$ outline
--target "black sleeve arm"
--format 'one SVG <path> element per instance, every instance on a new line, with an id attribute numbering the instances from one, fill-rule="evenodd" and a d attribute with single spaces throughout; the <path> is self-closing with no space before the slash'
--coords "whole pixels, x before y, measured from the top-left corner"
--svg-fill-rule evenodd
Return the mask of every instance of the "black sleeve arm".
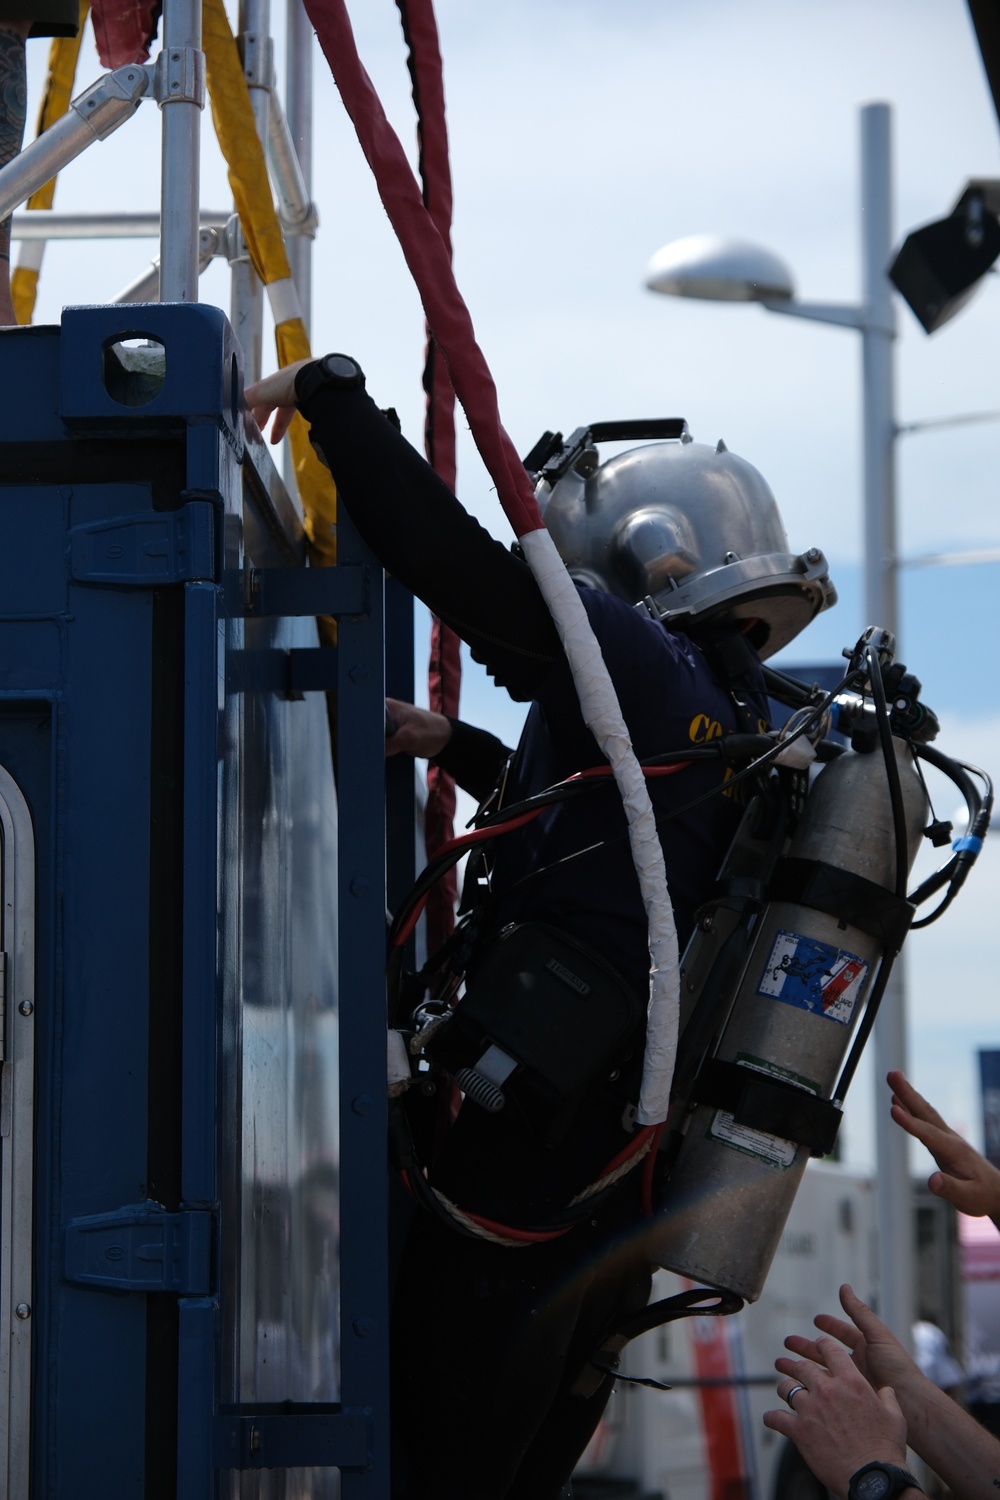
<path id="1" fill-rule="evenodd" d="M 513 751 L 489 732 L 455 719 L 450 719 L 452 734 L 446 746 L 432 761 L 451 775 L 457 784 L 480 803 L 486 799 L 497 784 L 504 766 Z"/>
<path id="2" fill-rule="evenodd" d="M 384 416 L 364 390 L 323 388 L 303 402 L 302 411 L 312 427 L 311 437 L 329 465 L 343 503 L 364 540 L 384 566 L 469 644 L 473 654 L 516 699 L 532 698 L 562 652 L 555 627 L 528 566 L 499 543 L 466 512 L 439 477 Z"/>

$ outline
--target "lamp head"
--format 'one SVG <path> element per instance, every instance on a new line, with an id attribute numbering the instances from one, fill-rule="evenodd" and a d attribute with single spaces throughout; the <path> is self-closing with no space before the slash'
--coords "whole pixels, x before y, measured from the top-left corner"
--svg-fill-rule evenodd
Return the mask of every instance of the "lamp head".
<path id="1" fill-rule="evenodd" d="M 926 331 L 931 334 L 957 314 L 969 300 L 1000 253 L 1000 182 L 970 182 L 949 216 L 909 233 L 887 274 Z"/>
<path id="2" fill-rule="evenodd" d="M 794 293 L 791 271 L 774 252 L 744 241 L 711 235 L 695 235 L 672 241 L 660 249 L 649 262 L 645 278 L 646 288 L 663 294 L 724 301 L 790 301 Z"/>

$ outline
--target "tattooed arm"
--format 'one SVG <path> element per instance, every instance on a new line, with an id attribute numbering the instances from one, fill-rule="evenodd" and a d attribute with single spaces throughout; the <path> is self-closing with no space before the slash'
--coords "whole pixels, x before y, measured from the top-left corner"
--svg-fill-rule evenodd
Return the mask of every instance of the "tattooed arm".
<path id="1" fill-rule="evenodd" d="M 0 168 L 15 158 L 21 149 L 25 125 L 26 97 L 25 41 L 32 22 L 28 20 L 19 21 L 1 20 L 0 25 Z M 16 321 L 10 295 L 10 217 L 0 223 L 0 325 L 13 325 Z"/>

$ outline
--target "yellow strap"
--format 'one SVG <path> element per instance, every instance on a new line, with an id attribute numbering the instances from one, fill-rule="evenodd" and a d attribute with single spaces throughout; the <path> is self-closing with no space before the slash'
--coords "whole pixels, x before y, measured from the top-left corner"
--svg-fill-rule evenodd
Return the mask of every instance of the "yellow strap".
<path id="1" fill-rule="evenodd" d="M 221 150 L 227 163 L 230 186 L 254 268 L 264 284 L 290 276 L 290 268 L 270 190 L 263 147 L 259 139 L 239 51 L 222 0 L 203 0 L 203 46 L 206 62 L 206 77 L 213 121 Z"/>
<path id="2" fill-rule="evenodd" d="M 336 489 L 331 475 L 318 459 L 310 441 L 307 425 L 301 415 L 295 415 L 289 431 L 295 477 L 305 513 L 305 527 L 310 543 L 314 565 L 331 566 L 336 562 Z M 308 338 L 302 319 L 292 319 L 276 326 L 275 333 L 279 365 L 283 367 L 310 354 Z"/>
<path id="3" fill-rule="evenodd" d="M 264 285 L 291 277 L 291 271 L 269 185 L 264 150 L 259 138 L 239 51 L 222 0 L 203 0 L 203 45 L 206 61 L 206 79 L 215 130 L 226 162 L 234 201 L 254 268 Z M 306 423 L 297 415 L 289 432 L 296 479 L 305 515 L 305 525 L 314 564 L 328 566 L 336 561 L 336 489 L 329 471 L 319 462 L 309 441 Z M 308 336 L 301 318 L 291 318 L 275 325 L 279 366 L 310 356 Z"/>
<path id="4" fill-rule="evenodd" d="M 36 127 L 36 138 L 67 112 L 72 96 L 84 25 L 89 11 L 89 0 L 81 0 L 79 29 L 75 37 L 58 37 L 53 39 L 49 49 L 48 71 Z M 34 309 L 39 273 L 35 269 L 15 267 L 11 275 L 11 292 L 16 316 L 19 324 L 30 324 Z M 28 209 L 49 210 L 53 205 L 56 181 L 55 176 L 30 195 L 26 205 Z"/>

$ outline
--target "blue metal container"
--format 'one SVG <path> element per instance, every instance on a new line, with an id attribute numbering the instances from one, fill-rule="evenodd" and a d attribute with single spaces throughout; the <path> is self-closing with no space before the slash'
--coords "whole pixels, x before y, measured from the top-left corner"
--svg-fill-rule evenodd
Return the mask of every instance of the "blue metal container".
<path id="1" fill-rule="evenodd" d="M 11 1500 L 150 1497 L 387 1495 L 387 1306 L 385 1248 L 383 675 L 381 572 L 345 527 L 337 569 L 306 570 L 302 524 L 242 403 L 241 352 L 222 313 L 202 306 L 68 308 L 61 326 L 8 330 L 0 342 L 0 824 L 6 988 L 0 1139 L 0 1477 Z M 325 693 L 340 684 L 340 785 L 349 785 L 339 837 Z M 339 650 L 319 650 L 313 614 L 341 617 Z M 352 944 L 338 951 L 338 856 Z"/>

